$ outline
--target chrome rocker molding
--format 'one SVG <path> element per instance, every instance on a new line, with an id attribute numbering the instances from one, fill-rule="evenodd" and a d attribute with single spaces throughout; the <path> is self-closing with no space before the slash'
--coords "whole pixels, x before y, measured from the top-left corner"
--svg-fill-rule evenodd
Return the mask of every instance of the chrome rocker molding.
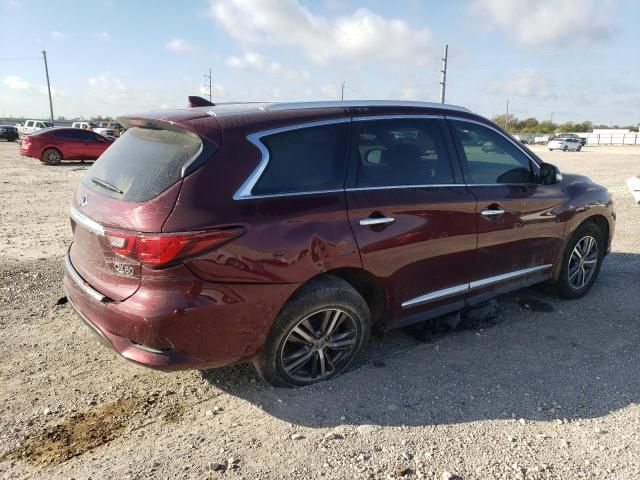
<path id="1" fill-rule="evenodd" d="M 435 291 L 406 301 L 401 304 L 402 309 L 419 306 L 437 300 L 443 299 L 450 296 L 470 291 L 474 289 L 492 285 L 540 271 L 549 269 L 553 266 L 550 264 L 546 264 L 540 266 L 532 267 L 479 280 L 457 286 Z"/>

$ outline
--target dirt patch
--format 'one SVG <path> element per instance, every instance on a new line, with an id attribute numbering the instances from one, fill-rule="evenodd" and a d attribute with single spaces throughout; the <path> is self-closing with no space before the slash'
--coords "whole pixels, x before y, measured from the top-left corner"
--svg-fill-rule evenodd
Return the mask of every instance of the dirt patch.
<path id="1" fill-rule="evenodd" d="M 0 460 L 23 460 L 36 465 L 53 465 L 62 463 L 74 457 L 85 453 L 109 442 L 120 436 L 125 428 L 129 419 L 140 410 L 140 404 L 135 398 L 117 400 L 92 410 L 72 415 L 59 424 L 48 427 L 27 437 L 25 441 L 14 449 L 3 456 Z"/>

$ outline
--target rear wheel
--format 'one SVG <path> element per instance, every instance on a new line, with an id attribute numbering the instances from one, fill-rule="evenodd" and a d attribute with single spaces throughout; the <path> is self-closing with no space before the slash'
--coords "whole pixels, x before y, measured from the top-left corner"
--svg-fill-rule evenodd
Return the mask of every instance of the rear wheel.
<path id="1" fill-rule="evenodd" d="M 41 161 L 49 165 L 59 165 L 62 159 L 62 155 L 60 151 L 54 148 L 48 148 L 42 153 Z"/>
<path id="2" fill-rule="evenodd" d="M 566 152 L 568 149 L 569 148 L 565 145 L 562 150 Z"/>
<path id="3" fill-rule="evenodd" d="M 582 146 L 579 146 L 577 149 L 578 153 L 580 150 L 581 152 Z"/>
<path id="4" fill-rule="evenodd" d="M 289 387 L 306 385 L 329 379 L 345 370 L 368 342 L 371 328 L 371 314 L 367 304 L 360 294 L 347 282 L 337 277 L 327 276 L 310 283 L 295 294 L 282 309 L 274 324 L 261 354 L 254 362 L 259 373 L 265 381 L 275 386 Z"/>
<path id="5" fill-rule="evenodd" d="M 602 233 L 598 226 L 592 223 L 586 223 L 578 228 L 567 245 L 564 253 L 562 269 L 557 284 L 558 290 L 561 297 L 569 299 L 580 298 L 589 290 L 596 279 L 600 270 L 606 247 L 605 241 Z"/>

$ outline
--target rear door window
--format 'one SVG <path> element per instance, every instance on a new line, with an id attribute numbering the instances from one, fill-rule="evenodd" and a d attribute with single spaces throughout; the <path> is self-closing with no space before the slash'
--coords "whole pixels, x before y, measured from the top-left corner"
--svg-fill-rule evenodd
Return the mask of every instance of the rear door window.
<path id="1" fill-rule="evenodd" d="M 341 189 L 344 185 L 349 127 L 347 122 L 297 129 L 262 137 L 261 141 L 269 151 L 269 159 L 266 168 L 252 190 L 252 195 L 267 195 Z"/>
<path id="2" fill-rule="evenodd" d="M 451 184 L 455 182 L 446 146 L 437 119 L 410 118 L 412 119 L 365 120 L 354 122 L 352 137 L 353 138 L 351 152 L 358 165 L 356 187 L 370 187 Z"/>
<path id="3" fill-rule="evenodd" d="M 463 155 L 462 164 L 466 182 L 474 184 L 489 184 L 532 183 L 536 182 L 536 175 L 531 160 L 517 147 L 501 134 L 487 127 L 471 122 L 457 121 L 450 121 L 459 146 Z"/>
<path id="4" fill-rule="evenodd" d="M 91 167 L 82 181 L 84 185 L 111 197 L 131 201 L 146 201 L 157 196 L 179 180 L 182 175 L 182 168 L 200 153 L 202 146 L 200 138 L 193 133 L 141 128 L 130 129 L 107 149 Z M 95 185 L 94 180 L 113 186 L 114 190 Z M 93 133 L 79 130 L 77 133 L 89 134 L 95 137 Z"/>

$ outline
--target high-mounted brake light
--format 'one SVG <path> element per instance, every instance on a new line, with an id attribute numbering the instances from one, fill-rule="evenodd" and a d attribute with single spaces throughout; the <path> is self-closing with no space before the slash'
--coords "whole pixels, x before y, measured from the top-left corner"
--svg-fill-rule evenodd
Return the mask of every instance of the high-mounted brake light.
<path id="1" fill-rule="evenodd" d="M 175 234 L 132 234 L 120 232 L 107 231 L 105 234 L 113 250 L 118 254 L 152 267 L 157 267 L 169 264 L 179 259 L 195 255 L 223 244 L 243 233 L 243 228 L 231 228 L 201 232 L 190 232 Z"/>

